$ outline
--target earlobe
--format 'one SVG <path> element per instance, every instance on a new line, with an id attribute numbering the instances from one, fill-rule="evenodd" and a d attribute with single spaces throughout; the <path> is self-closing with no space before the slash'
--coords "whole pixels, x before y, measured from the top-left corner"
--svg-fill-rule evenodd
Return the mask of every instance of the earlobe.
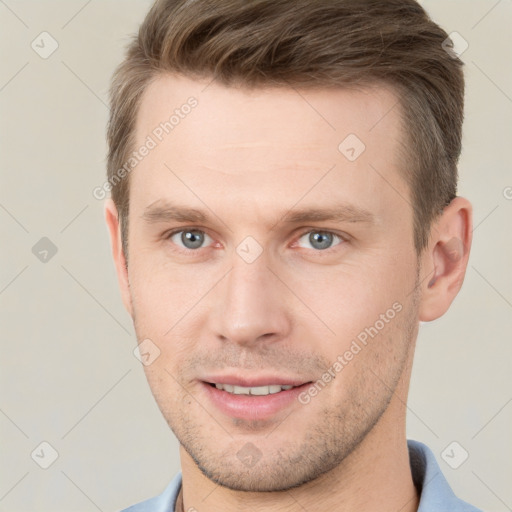
<path id="1" fill-rule="evenodd" d="M 450 202 L 432 228 L 428 247 L 425 251 L 421 259 L 422 268 L 429 272 L 429 278 L 425 279 L 421 286 L 421 302 L 419 312 L 419 320 L 426 322 L 437 319 L 447 311 L 462 286 L 468 262 L 472 239 L 472 205 L 466 198 L 456 197 Z"/>
<path id="2" fill-rule="evenodd" d="M 125 255 L 123 249 L 118 211 L 112 199 L 108 199 L 105 204 L 105 219 L 110 236 L 112 254 L 120 288 L 123 303 L 129 314 L 133 317 L 130 291 L 129 286 L 128 272 Z"/>

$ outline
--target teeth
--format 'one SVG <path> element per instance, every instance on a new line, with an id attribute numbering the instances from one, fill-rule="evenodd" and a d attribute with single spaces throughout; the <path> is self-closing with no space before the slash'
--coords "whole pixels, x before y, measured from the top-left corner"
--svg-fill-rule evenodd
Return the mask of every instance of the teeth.
<path id="1" fill-rule="evenodd" d="M 283 390 L 289 390 L 294 386 L 288 385 L 273 385 L 253 387 L 249 387 L 235 386 L 227 384 L 222 384 L 216 383 L 215 386 L 217 389 L 226 391 L 233 394 L 242 395 L 253 395 L 264 396 L 270 394 L 274 394 L 279 392 Z"/>
<path id="2" fill-rule="evenodd" d="M 251 390 L 249 389 L 251 388 L 246 388 L 239 386 L 233 386 L 233 394 L 240 394 L 249 395 Z"/>

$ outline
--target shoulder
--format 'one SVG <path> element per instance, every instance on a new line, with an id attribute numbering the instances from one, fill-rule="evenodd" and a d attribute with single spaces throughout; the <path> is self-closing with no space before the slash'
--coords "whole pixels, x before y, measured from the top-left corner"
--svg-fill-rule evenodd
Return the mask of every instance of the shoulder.
<path id="1" fill-rule="evenodd" d="M 134 505 L 122 510 L 121 512 L 174 512 L 176 500 L 178 494 L 181 487 L 182 475 L 180 471 L 172 480 L 161 494 L 157 496 Z"/>
<path id="2" fill-rule="evenodd" d="M 483 512 L 459 498 L 455 495 L 441 470 L 433 453 L 425 444 L 412 440 L 408 440 L 409 455 L 411 470 L 414 482 L 420 493 L 420 500 L 418 512 Z"/>

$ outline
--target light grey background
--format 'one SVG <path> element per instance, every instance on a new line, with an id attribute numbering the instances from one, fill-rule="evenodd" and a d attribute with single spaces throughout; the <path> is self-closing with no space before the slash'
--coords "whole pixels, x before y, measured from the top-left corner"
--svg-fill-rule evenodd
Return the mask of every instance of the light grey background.
<path id="1" fill-rule="evenodd" d="M 179 469 L 177 444 L 150 395 L 141 366 L 132 353 L 136 343 L 129 317 L 122 307 L 103 218 L 103 205 L 91 192 L 105 181 L 107 94 L 110 77 L 132 32 L 136 30 L 150 4 L 148 0 L 13 1 L 0 1 L 1 37 L 0 99 L 1 161 L 0 215 L 2 258 L 0 269 L 1 346 L 0 443 L 0 512 L 117 510 L 160 492 Z M 449 312 L 441 319 L 421 326 L 409 402 L 408 437 L 423 441 L 433 449 L 446 476 L 458 495 L 487 511 L 503 512 L 512 508 L 512 452 L 511 448 L 512 392 L 510 377 L 512 314 L 512 249 L 510 221 L 512 217 L 511 131 L 512 113 L 512 1 L 426 0 L 422 4 L 448 32 L 457 31 L 470 45 L 461 58 L 466 62 L 467 104 L 459 194 L 468 197 L 474 205 L 474 241 L 465 283 Z M 440 454 L 455 440 L 470 456 L 458 469 L 451 469 Z M 48 237 L 59 251 L 42 263 L 31 250 L 42 237 Z M 41 52 L 51 49 L 45 30 L 58 42 L 58 49 L 45 60 L 30 47 L 33 40 Z M 46 470 L 37 465 L 50 462 L 51 450 L 42 443 L 46 440 L 58 453 L 58 459 Z M 450 453 L 460 458 L 461 447 Z"/>

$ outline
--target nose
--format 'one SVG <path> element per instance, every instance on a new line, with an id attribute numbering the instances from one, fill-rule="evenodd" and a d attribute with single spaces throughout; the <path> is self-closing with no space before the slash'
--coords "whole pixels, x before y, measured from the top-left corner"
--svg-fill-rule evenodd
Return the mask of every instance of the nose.
<path id="1" fill-rule="evenodd" d="M 246 346 L 268 342 L 273 342 L 286 338 L 289 334 L 291 325 L 289 305 L 290 301 L 289 292 L 276 275 L 275 270 L 269 268 L 264 253 L 255 261 L 248 263 L 234 253 L 231 270 L 216 289 L 216 293 L 214 299 L 216 306 L 212 309 L 213 313 L 211 320 L 215 335 L 220 339 Z"/>

